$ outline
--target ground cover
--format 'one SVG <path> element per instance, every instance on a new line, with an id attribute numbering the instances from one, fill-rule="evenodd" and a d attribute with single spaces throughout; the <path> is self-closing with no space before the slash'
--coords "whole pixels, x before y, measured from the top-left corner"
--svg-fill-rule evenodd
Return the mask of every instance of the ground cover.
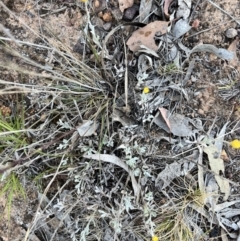
<path id="1" fill-rule="evenodd" d="M 240 215 L 239 180 L 240 118 L 239 51 L 240 25 L 240 4 L 238 0 L 198 1 L 185 0 L 145 1 L 106 1 L 102 0 L 84 1 L 64 0 L 48 1 L 2 0 L 0 4 L 0 175 L 0 240 L 82 240 L 130 240 L 134 241 L 151 240 L 239 240 Z"/>

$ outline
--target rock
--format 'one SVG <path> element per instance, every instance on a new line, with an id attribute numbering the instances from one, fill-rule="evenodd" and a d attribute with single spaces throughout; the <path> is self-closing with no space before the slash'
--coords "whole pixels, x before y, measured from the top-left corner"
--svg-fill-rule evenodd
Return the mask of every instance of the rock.
<path id="1" fill-rule="evenodd" d="M 98 17 L 94 16 L 93 18 L 92 16 L 91 22 L 93 25 L 98 27 L 103 28 L 103 24 L 104 24 L 103 20 Z"/>
<path id="2" fill-rule="evenodd" d="M 233 28 L 229 28 L 231 29 L 226 30 L 225 34 L 227 38 L 233 38 L 237 36 L 238 34 L 237 30 Z"/>
<path id="3" fill-rule="evenodd" d="M 135 4 L 133 6 L 125 10 L 123 16 L 123 20 L 130 21 L 131 21 L 136 17 L 139 12 L 139 5 Z"/>
<path id="4" fill-rule="evenodd" d="M 103 29 L 107 31 L 109 31 L 111 29 L 112 23 L 111 22 L 107 22 L 109 23 L 105 23 L 103 26 Z"/>
<path id="5" fill-rule="evenodd" d="M 118 21 L 120 21 L 121 20 L 123 15 L 122 14 L 122 13 L 119 8 L 116 8 L 112 10 L 112 14 L 114 18 Z"/>
<path id="6" fill-rule="evenodd" d="M 75 52 L 80 54 L 87 53 L 85 54 L 90 54 L 91 52 L 90 48 L 83 42 L 81 38 L 79 38 L 78 42 L 75 44 L 73 48 L 73 52 Z"/>

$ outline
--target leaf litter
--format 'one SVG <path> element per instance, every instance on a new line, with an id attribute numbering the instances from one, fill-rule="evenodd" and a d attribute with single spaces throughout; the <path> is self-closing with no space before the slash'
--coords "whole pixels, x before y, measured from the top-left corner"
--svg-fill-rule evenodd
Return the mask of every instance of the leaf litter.
<path id="1" fill-rule="evenodd" d="M 50 64 L 59 64 L 64 71 L 52 76 L 53 80 L 46 87 L 34 85 L 26 86 L 31 94 L 26 96 L 34 107 L 39 102 L 39 113 L 47 109 L 44 127 L 28 133 L 34 141 L 27 147 L 22 147 L 14 152 L 16 163 L 12 170 L 16 170 L 18 165 L 23 169 L 28 167 L 32 176 L 41 168 L 33 162 L 45 163 L 51 167 L 60 164 L 55 174 L 44 172 L 42 180 L 45 191 L 38 196 L 46 197 L 46 205 L 42 205 L 36 226 L 30 225 L 29 229 L 45 233 L 48 239 L 84 240 L 148 240 L 152 237 L 168 240 L 199 240 L 204 237 L 207 241 L 213 224 L 221 228 L 221 232 L 236 240 L 239 232 L 239 201 L 232 195 L 235 191 L 234 182 L 229 180 L 227 163 L 221 158 L 224 149 L 231 163 L 237 161 L 227 141 L 238 131 L 232 128 L 233 116 L 213 112 L 220 99 L 215 100 L 214 91 L 210 92 L 207 87 L 212 80 L 208 76 L 207 68 L 219 77 L 213 84 L 217 89 L 223 81 L 224 68 L 211 67 L 212 54 L 219 58 L 214 64 L 218 61 L 223 61 L 225 67 L 229 65 L 238 68 L 238 38 L 234 39 L 228 49 L 212 44 L 190 44 L 185 41 L 187 36 L 198 29 L 190 26 L 192 10 L 196 7 L 193 1 L 170 1 L 164 0 L 163 12 L 160 7 L 156 10 L 157 3 L 150 1 L 141 1 L 138 15 L 134 23 L 123 23 L 118 22 L 127 10 L 133 6 L 132 1 L 119 1 L 118 9 L 113 10 L 110 2 L 98 1 L 94 2 L 95 7 L 109 4 L 108 10 L 103 9 L 97 13 L 100 20 L 110 22 L 110 32 L 103 31 L 103 21 L 93 21 L 96 14 L 89 3 L 79 4 L 81 11 L 85 12 L 87 20 L 81 31 L 82 45 L 87 45 L 88 51 L 79 51 L 80 57 L 87 62 L 87 66 L 77 66 L 79 56 L 73 56 L 71 51 L 61 52 L 56 48 L 52 51 Z M 196 98 L 199 89 L 213 98 L 208 108 L 203 108 L 207 98 Z M 175 232 L 164 228 L 171 222 L 180 229 Z M 55 215 L 47 225 L 40 225 L 42 220 L 48 220 L 50 215 Z M 26 127 L 39 125 L 28 119 Z M 69 184 L 63 192 L 60 180 Z M 44 92 L 59 92 L 54 98 Z M 31 92 L 35 88 L 44 93 L 40 95 Z M 55 121 L 57 117 L 52 115 L 61 111 L 61 118 Z M 8 166 L 9 161 L 5 159 L 0 167 Z M 48 101 L 52 103 L 47 107 L 40 105 Z M 189 234 L 188 239 L 181 237 L 181 233 Z M 201 113 L 198 108 L 204 109 L 205 118 Z M 121 52 L 126 43 L 129 49 Z M 49 126 L 53 129 L 46 132 L 44 128 Z M 197 68 L 202 62 L 206 68 Z M 226 76 L 237 77 L 232 73 L 227 73 Z M 214 116 L 218 116 L 218 121 L 214 123 Z M 39 202 L 43 204 L 45 198 L 40 198 Z M 115 16 L 107 20 L 104 16 Z M 86 86 L 84 74 L 88 76 Z M 55 181 L 58 189 L 51 185 Z M 68 76 L 60 81 L 60 76 Z M 55 84 L 54 76 L 59 77 Z M 90 65 L 91 72 L 86 71 Z M 56 192 L 56 196 L 48 194 Z M 25 161 L 32 158 L 31 162 Z M 209 127 L 213 123 L 214 128 Z"/>

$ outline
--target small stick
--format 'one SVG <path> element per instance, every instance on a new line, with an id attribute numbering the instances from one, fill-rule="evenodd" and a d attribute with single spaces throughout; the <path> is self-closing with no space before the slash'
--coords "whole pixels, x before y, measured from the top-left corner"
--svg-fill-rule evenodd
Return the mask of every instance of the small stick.
<path id="1" fill-rule="evenodd" d="M 126 47 L 124 39 L 123 40 L 124 47 L 125 61 L 125 83 L 124 81 L 125 85 L 125 100 L 126 110 L 128 110 L 128 69 L 127 65 L 128 63 L 127 58 Z"/>
<path id="2" fill-rule="evenodd" d="M 240 24 L 240 22 L 235 18 L 223 9 L 216 4 L 214 3 L 210 0 L 207 1 L 217 8 L 227 15 L 233 20 L 237 23 L 238 23 L 239 26 Z"/>

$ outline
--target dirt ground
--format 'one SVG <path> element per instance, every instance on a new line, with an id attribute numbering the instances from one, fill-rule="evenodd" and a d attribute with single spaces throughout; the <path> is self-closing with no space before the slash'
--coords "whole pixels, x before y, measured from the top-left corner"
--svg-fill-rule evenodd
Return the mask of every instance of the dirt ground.
<path id="1" fill-rule="evenodd" d="M 194 53 L 194 56 L 198 56 L 186 84 L 190 94 L 188 100 L 181 98 L 174 106 L 174 111 L 187 117 L 202 119 L 204 126 L 204 130 L 209 130 L 215 118 L 214 130 L 218 132 L 225 123 L 229 122 L 234 131 L 228 135 L 228 139 L 240 139 L 240 98 L 239 66 L 240 52 L 239 48 L 240 28 L 240 0 L 220 0 L 214 1 L 220 9 L 209 1 L 199 1 L 192 1 L 194 6 L 191 11 L 190 25 L 194 22 L 198 24 L 186 33 L 180 40 L 187 48 L 191 49 L 200 44 L 210 44 L 220 48 L 234 48 L 234 43 L 236 39 L 234 61 L 230 63 L 212 54 Z M 70 51 L 72 56 L 78 60 L 85 60 L 82 49 L 88 51 L 82 42 L 83 33 L 82 33 L 87 21 L 87 17 L 83 2 L 70 0 L 66 1 L 59 0 L 53 1 L 47 1 L 3 0 L 0 9 L 0 37 L 13 38 L 27 44 L 18 44 L 13 41 L 9 42 L 10 46 L 18 50 L 22 55 L 50 68 L 59 68 L 62 74 L 72 74 L 66 69 L 61 69 L 61 65 L 56 67 L 51 51 L 47 48 L 47 44 L 52 45 L 64 52 Z M 12 204 L 10 222 L 8 217 L 6 208 L 7 202 L 7 196 L 0 196 L 0 240 L 8 241 L 23 240 L 30 224 L 34 222 L 35 212 L 39 207 L 39 198 L 37 187 L 31 184 L 20 175 L 26 189 L 26 199 L 15 198 Z M 112 1 L 96 0 L 91 3 L 90 14 L 94 19 L 96 25 L 108 32 L 122 22 L 122 14 L 118 7 L 118 2 Z M 38 66 L 28 65 L 28 72 L 38 72 L 39 76 L 30 75 L 29 79 L 23 74 L 22 76 L 15 70 L 1 68 L 0 79 L 15 83 L 39 85 L 43 88 L 51 86 L 51 80 L 43 78 L 45 71 L 39 72 Z M 46 112 L 37 113 L 49 102 L 49 95 L 32 94 L 31 104 L 25 101 L 26 121 L 30 127 L 40 118 L 44 124 Z M 228 158 L 235 161 L 227 162 L 225 172 L 227 177 L 233 182 L 239 184 L 239 168 L 237 160 L 239 153 L 228 146 L 225 148 Z M 17 112 L 15 104 L 19 98 L 26 98 L 15 93 L 6 95 L 0 95 L 0 107 L 2 111 Z M 1 50 L 0 55 L 0 66 L 10 61 L 19 66 L 25 66 L 25 61 L 15 57 Z M 51 197 L 56 193 L 67 178 L 63 175 L 55 180 L 49 191 Z M 46 236 L 36 233 L 28 237 L 28 240 L 36 241 L 51 240 Z M 54 219 L 49 217 L 49 232 L 62 224 L 58 220 L 53 225 Z M 228 38 L 225 33 L 231 28 L 237 31 L 238 37 Z M 30 46 L 31 42 L 37 45 L 45 45 L 47 49 L 41 48 L 37 49 Z M 86 61 L 90 63 L 96 56 L 91 53 Z M 157 135 L 155 131 L 150 131 L 146 140 L 152 136 Z M 170 146 L 166 143 L 163 147 L 165 154 Z M 61 101 L 56 97 L 56 106 L 61 106 Z M 239 191 L 239 187 L 233 187 L 235 194 Z M 38 164 L 36 168 L 39 172 L 42 167 Z M 11 86 L 0 83 L 3 88 Z M 64 106 L 65 112 L 68 113 L 68 107 Z M 46 188 L 48 180 L 42 185 Z M 21 171 L 28 173 L 22 166 Z M 85 118 L 93 112 L 85 114 Z M 60 237 L 52 240 L 62 240 Z M 140 1 L 135 1 L 137 5 Z M 53 118 L 53 123 L 57 122 Z M 93 238 L 90 240 L 98 240 Z"/>

